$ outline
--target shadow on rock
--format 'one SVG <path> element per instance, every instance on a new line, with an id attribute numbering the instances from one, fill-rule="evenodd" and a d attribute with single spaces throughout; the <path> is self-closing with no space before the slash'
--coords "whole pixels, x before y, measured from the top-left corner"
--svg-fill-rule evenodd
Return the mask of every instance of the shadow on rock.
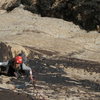
<path id="1" fill-rule="evenodd" d="M 100 84 L 94 82 L 89 80 L 80 80 L 79 83 L 80 81 L 81 85 L 89 90 L 95 91 L 96 92 L 100 92 Z"/>
<path id="2" fill-rule="evenodd" d="M 85 89 L 91 90 L 96 92 L 100 92 L 100 84 L 96 83 L 92 81 L 86 80 L 76 80 L 72 79 L 69 77 L 64 76 L 64 74 L 66 74 L 63 69 L 62 67 L 58 67 L 62 65 L 64 67 L 73 68 L 82 69 L 86 70 L 90 72 L 95 72 L 99 73 L 100 71 L 100 63 L 91 61 L 84 60 L 73 58 L 56 59 L 51 59 L 41 58 L 42 59 L 38 59 L 30 60 L 30 65 L 32 64 L 34 69 L 35 69 L 36 76 L 37 80 L 42 81 L 44 81 L 49 84 L 49 83 L 53 85 L 69 86 L 80 86 L 85 87 Z"/>
<path id="3" fill-rule="evenodd" d="M 0 100 L 35 100 L 28 95 L 23 93 L 16 93 L 10 90 L 5 89 L 1 89 L 0 87 Z"/>
<path id="4" fill-rule="evenodd" d="M 100 63 L 93 61 L 83 60 L 74 58 L 70 58 L 58 59 L 51 59 L 42 58 L 38 59 L 34 59 L 29 61 L 29 65 L 34 67 L 35 68 L 37 72 L 42 72 L 40 71 L 44 72 L 42 71 L 54 73 L 57 72 L 61 73 L 65 73 L 63 70 L 64 67 L 69 68 L 67 67 L 72 68 L 83 69 L 88 71 L 89 72 L 93 72 L 100 73 Z M 58 67 L 61 66 L 62 64 L 63 68 Z M 51 67 L 53 66 L 56 68 Z"/>

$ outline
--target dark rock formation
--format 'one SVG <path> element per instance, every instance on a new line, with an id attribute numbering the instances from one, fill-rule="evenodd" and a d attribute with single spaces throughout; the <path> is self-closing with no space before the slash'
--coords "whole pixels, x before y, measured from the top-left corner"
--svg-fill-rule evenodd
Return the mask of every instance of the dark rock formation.
<path id="1" fill-rule="evenodd" d="M 0 63 L 2 61 L 6 61 L 11 58 L 12 58 L 12 56 L 11 47 L 6 45 L 5 43 L 1 42 L 0 45 Z"/>

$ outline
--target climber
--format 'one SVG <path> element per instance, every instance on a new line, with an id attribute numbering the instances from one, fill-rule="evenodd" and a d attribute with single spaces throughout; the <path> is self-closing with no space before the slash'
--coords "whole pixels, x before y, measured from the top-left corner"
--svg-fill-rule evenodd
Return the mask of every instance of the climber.
<path id="1" fill-rule="evenodd" d="M 32 69 L 24 64 L 23 61 L 22 57 L 20 56 L 16 56 L 16 57 L 6 62 L 0 62 L 0 66 L 3 67 L 5 67 L 7 72 L 7 75 L 10 76 L 14 76 L 18 78 L 23 75 L 27 75 L 32 83 L 33 81 Z"/>

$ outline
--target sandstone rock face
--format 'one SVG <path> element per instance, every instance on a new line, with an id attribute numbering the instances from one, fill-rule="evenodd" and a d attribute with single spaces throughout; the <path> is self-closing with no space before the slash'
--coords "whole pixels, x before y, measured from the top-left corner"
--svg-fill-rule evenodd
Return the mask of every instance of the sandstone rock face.
<path id="1" fill-rule="evenodd" d="M 72 0 L 74 1 L 68 0 L 36 0 L 38 1 L 30 0 L 32 1 L 28 0 L 31 2 L 24 2 L 25 5 L 27 5 L 29 6 L 25 8 L 33 12 L 37 12 L 43 16 L 54 17 L 59 18 L 63 18 L 61 19 L 72 21 L 77 24 L 81 26 L 79 27 L 86 29 L 86 30 L 90 30 L 97 29 L 98 31 L 98 26 L 100 26 L 100 1 L 98 0 Z M 21 1 L 25 1 L 27 0 L 23 0 Z M 35 5 L 34 3 L 35 1 Z"/>
<path id="2" fill-rule="evenodd" d="M 16 7 L 20 4 L 20 0 L 0 0 L 0 9 L 11 10 Z"/>
<path id="3" fill-rule="evenodd" d="M 100 1 L 98 0 L 72 0 L 74 1 L 69 0 L 65 1 L 67 0 L 0 0 L 0 7 L 1 9 L 5 9 L 9 11 L 18 6 L 21 4 L 23 4 L 25 7 L 25 9 L 31 11 L 31 12 L 41 14 L 41 16 L 53 17 L 60 18 L 65 20 L 72 21 L 76 24 L 77 24 L 82 28 L 86 29 L 88 31 L 96 29 L 100 32 Z"/>
<path id="4" fill-rule="evenodd" d="M 0 45 L 0 61 L 5 61 L 10 58 L 12 57 L 11 48 L 11 47 L 6 45 L 5 43 L 1 42 Z"/>
<path id="5" fill-rule="evenodd" d="M 43 50 L 52 52 L 56 52 L 57 53 L 52 55 L 54 56 L 63 55 L 70 55 L 80 59 L 85 59 L 89 60 L 96 61 L 100 62 L 100 45 L 100 34 L 97 33 L 99 32 L 93 31 L 87 33 L 85 30 L 81 30 L 78 25 L 73 24 L 72 22 L 68 22 L 61 19 L 42 17 L 41 17 L 35 14 L 30 13 L 29 11 L 23 9 L 23 8 L 17 7 L 19 8 L 16 8 L 12 11 L 8 13 L 1 14 L 0 17 L 0 40 L 9 43 L 13 43 L 13 45 L 16 44 L 16 49 L 22 48 L 18 46 L 22 46 L 32 47 L 38 50 L 37 51 L 37 52 L 42 51 L 43 54 L 44 52 Z M 15 46 L 14 47 L 15 49 Z"/>
<path id="6" fill-rule="evenodd" d="M 4 43 L 6 42 L 1 42 L 0 45 L 0 62 L 3 61 L 7 61 L 12 58 L 19 54 L 19 53 L 24 52 L 26 55 L 27 57 L 29 54 L 29 50 L 25 49 L 24 47 L 12 44 Z"/>

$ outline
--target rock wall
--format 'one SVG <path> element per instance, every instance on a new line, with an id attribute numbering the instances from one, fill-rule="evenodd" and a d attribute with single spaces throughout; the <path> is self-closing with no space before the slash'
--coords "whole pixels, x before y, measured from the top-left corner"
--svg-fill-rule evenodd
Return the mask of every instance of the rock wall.
<path id="1" fill-rule="evenodd" d="M 33 12 L 41 14 L 41 16 L 45 16 L 52 17 L 61 18 L 65 20 L 72 21 L 76 24 L 80 25 L 80 27 L 86 29 L 87 31 L 92 30 L 93 30 L 97 29 L 99 32 L 100 28 L 100 0 L 29 0 L 30 2 L 26 3 L 28 2 L 21 2 L 26 5 L 27 5 L 25 9 L 27 9 Z M 25 1 L 27 0 L 23 0 L 21 1 Z"/>
<path id="2" fill-rule="evenodd" d="M 76 24 L 77 24 L 82 28 L 87 30 L 88 31 L 97 29 L 100 33 L 100 0 L 0 0 L 0 8 L 8 10 L 8 11 L 11 10 L 16 7 L 20 5 L 21 4 L 25 5 L 25 9 L 30 11 L 34 13 L 37 13 L 44 17 L 46 16 L 49 17 L 54 17 L 63 19 L 68 21 L 72 21 Z"/>
<path id="3" fill-rule="evenodd" d="M 0 61 L 7 61 L 7 59 L 12 58 L 12 56 L 11 47 L 6 45 L 5 43 L 1 42 L 0 45 Z"/>
<path id="4" fill-rule="evenodd" d="M 17 45 L 13 44 L 12 44 L 1 42 L 0 45 L 0 63 L 2 61 L 6 61 L 14 57 L 20 53 L 23 52 L 26 54 L 27 57 L 30 53 L 29 50 L 25 48 L 22 46 Z"/>

